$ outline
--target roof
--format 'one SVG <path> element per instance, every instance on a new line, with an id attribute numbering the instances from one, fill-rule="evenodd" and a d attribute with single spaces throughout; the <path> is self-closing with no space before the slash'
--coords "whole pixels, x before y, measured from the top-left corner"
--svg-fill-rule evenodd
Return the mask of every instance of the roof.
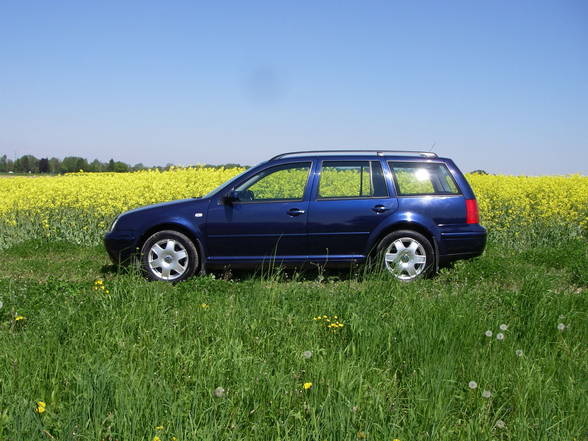
<path id="1" fill-rule="evenodd" d="M 373 154 L 377 156 L 390 156 L 387 154 L 392 154 L 395 156 L 418 156 L 430 159 L 438 158 L 437 154 L 432 152 L 408 150 L 310 150 L 306 151 L 297 151 L 282 153 L 271 158 L 270 161 L 278 160 L 288 156 L 298 156 L 302 155 L 307 156 L 322 154 L 353 154 L 357 155 L 368 154 Z"/>

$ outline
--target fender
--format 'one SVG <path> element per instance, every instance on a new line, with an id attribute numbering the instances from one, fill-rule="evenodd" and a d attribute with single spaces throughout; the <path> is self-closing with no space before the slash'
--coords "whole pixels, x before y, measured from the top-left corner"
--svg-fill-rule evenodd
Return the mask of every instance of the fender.
<path id="1" fill-rule="evenodd" d="M 205 263 L 207 254 L 204 245 L 205 241 L 203 232 L 201 231 L 200 224 L 195 222 L 191 222 L 186 218 L 177 216 L 171 217 L 162 216 L 155 220 L 152 219 L 149 224 L 149 228 L 145 228 L 145 223 L 141 231 L 137 243 L 137 247 L 152 234 L 156 231 L 167 229 L 174 229 L 184 233 L 193 240 L 199 252 L 201 261 L 200 272 L 204 274 Z"/>

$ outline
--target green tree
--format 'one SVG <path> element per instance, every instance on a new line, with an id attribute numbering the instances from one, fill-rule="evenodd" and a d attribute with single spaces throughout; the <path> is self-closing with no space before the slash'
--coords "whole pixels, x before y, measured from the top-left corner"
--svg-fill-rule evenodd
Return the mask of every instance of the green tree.
<path id="1" fill-rule="evenodd" d="M 61 162 L 58 158 L 52 157 L 49 161 L 49 172 L 52 174 L 57 174 L 61 172 Z"/>

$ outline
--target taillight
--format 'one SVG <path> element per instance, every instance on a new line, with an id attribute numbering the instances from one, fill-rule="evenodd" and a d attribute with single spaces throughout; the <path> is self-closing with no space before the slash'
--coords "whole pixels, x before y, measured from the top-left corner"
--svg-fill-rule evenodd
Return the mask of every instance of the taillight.
<path id="1" fill-rule="evenodd" d="M 464 202 L 466 202 L 466 223 L 469 224 L 475 224 L 479 223 L 479 219 L 478 208 L 477 204 L 476 199 L 468 199 Z"/>

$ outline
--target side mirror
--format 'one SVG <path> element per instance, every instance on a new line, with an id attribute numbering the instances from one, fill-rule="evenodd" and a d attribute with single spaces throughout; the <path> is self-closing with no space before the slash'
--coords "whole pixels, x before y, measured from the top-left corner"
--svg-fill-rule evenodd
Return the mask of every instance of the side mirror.
<path id="1" fill-rule="evenodd" d="M 232 205 L 233 202 L 238 201 L 239 201 L 239 192 L 234 190 L 231 190 L 230 192 L 226 194 L 223 198 L 223 203 L 227 205 Z"/>

